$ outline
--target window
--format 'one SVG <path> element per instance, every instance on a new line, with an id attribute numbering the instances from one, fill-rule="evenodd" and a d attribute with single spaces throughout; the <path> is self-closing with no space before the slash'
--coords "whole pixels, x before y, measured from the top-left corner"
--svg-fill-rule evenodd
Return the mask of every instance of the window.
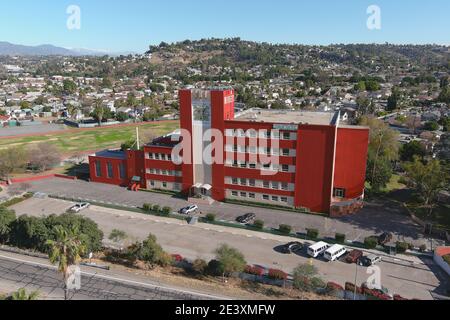
<path id="1" fill-rule="evenodd" d="M 167 155 L 167 159 L 168 161 L 172 161 L 172 159 L 171 155 Z"/>
<path id="2" fill-rule="evenodd" d="M 167 188 L 167 182 L 163 182 L 162 184 L 163 188 Z"/>
<path id="3" fill-rule="evenodd" d="M 239 165 L 237 160 L 234 160 L 233 163 L 232 167 L 233 166 L 234 167 L 238 167 L 238 165 Z"/>
<path id="4" fill-rule="evenodd" d="M 232 178 L 232 184 L 237 185 L 238 183 L 238 179 L 236 178 Z"/>
<path id="5" fill-rule="evenodd" d="M 166 170 L 162 170 L 162 175 L 168 175 L 168 171 Z"/>
<path id="6" fill-rule="evenodd" d="M 263 195 L 263 200 L 268 200 L 266 201 L 270 200 L 270 199 L 269 195 Z"/>
<path id="7" fill-rule="evenodd" d="M 279 197 L 277 196 L 272 196 L 272 201 L 276 201 L 277 203 L 279 201 Z"/>
<path id="8" fill-rule="evenodd" d="M 96 176 L 98 177 L 102 177 L 101 167 L 101 163 L 98 159 L 95 163 L 96 169 L 95 168 Z"/>
<path id="9" fill-rule="evenodd" d="M 161 159 L 160 158 L 160 154 L 155 154 L 155 155 L 154 159 L 157 160 Z"/>
<path id="10" fill-rule="evenodd" d="M 250 163 L 249 166 L 250 169 L 256 169 L 256 164 L 254 163 Z"/>
<path id="11" fill-rule="evenodd" d="M 273 139 L 279 139 L 280 135 L 279 131 L 275 131 L 271 133 L 273 134 L 272 135 Z"/>
<path id="12" fill-rule="evenodd" d="M 119 175 L 121 180 L 127 179 L 126 178 L 126 174 L 125 165 L 122 163 L 120 163 L 119 166 Z"/>
<path id="13" fill-rule="evenodd" d="M 249 198 L 254 199 L 256 198 L 256 195 L 253 193 L 249 193 L 248 197 L 249 195 Z"/>
<path id="14" fill-rule="evenodd" d="M 263 187 L 266 188 L 270 188 L 270 183 L 268 181 L 264 181 L 263 183 Z"/>
<path id="15" fill-rule="evenodd" d="M 242 186 L 246 186 L 247 184 L 247 179 L 240 179 L 240 183 Z"/>
<path id="16" fill-rule="evenodd" d="M 242 168 L 247 168 L 247 164 L 244 162 L 245 163 L 241 163 L 240 166 Z"/>
<path id="17" fill-rule="evenodd" d="M 272 189 L 277 190 L 279 189 L 279 183 L 277 182 L 272 182 Z"/>
<path id="18" fill-rule="evenodd" d="M 290 150 L 288 149 L 283 149 L 282 154 L 284 156 L 289 156 L 290 154 Z"/>
<path id="19" fill-rule="evenodd" d="M 290 140 L 290 133 L 288 132 L 284 132 L 283 135 L 283 140 Z"/>
<path id="20" fill-rule="evenodd" d="M 264 169 L 269 170 L 271 169 L 271 164 L 264 164 L 263 167 Z"/>
<path id="21" fill-rule="evenodd" d="M 175 183 L 174 186 L 174 190 L 179 191 L 181 190 L 181 187 L 179 183 Z"/>
<path id="22" fill-rule="evenodd" d="M 237 145 L 233 145 L 233 152 L 238 152 L 238 146 Z"/>
<path id="23" fill-rule="evenodd" d="M 254 187 L 256 186 L 256 180 L 254 179 L 250 179 L 249 182 L 249 186 Z"/>
<path id="24" fill-rule="evenodd" d="M 249 132 L 249 136 L 252 138 L 256 138 L 257 137 L 257 133 L 256 130 L 252 129 L 251 129 L 247 132 Z"/>
<path id="25" fill-rule="evenodd" d="M 263 133 L 263 137 L 267 139 L 270 139 L 271 135 L 271 132 L 270 131 L 266 131 Z"/>
<path id="26" fill-rule="evenodd" d="M 289 172 L 289 165 L 282 165 L 282 171 L 285 172 Z"/>
<path id="27" fill-rule="evenodd" d="M 150 173 L 153 174 L 157 174 L 157 173 L 156 169 L 150 169 Z"/>
<path id="28" fill-rule="evenodd" d="M 154 153 L 149 153 L 149 159 L 154 159 Z"/>
<path id="29" fill-rule="evenodd" d="M 151 187 L 155 187 L 156 183 L 155 185 L 155 181 L 150 181 L 150 183 Z"/>
<path id="30" fill-rule="evenodd" d="M 335 188 L 334 191 L 334 196 L 338 198 L 345 198 L 346 190 L 341 188 Z"/>
<path id="31" fill-rule="evenodd" d="M 288 184 L 286 183 L 282 183 L 281 185 L 281 189 L 284 190 L 288 190 Z"/>
<path id="32" fill-rule="evenodd" d="M 288 202 L 288 198 L 286 197 L 281 197 L 280 200 L 281 198 L 281 202 L 287 203 Z"/>
<path id="33" fill-rule="evenodd" d="M 247 197 L 247 193 L 245 192 L 241 192 L 240 195 L 241 197 L 245 197 L 246 198 Z"/>
<path id="34" fill-rule="evenodd" d="M 257 152 L 257 147 L 255 146 L 249 146 L 248 148 L 248 152 L 254 154 L 258 153 Z"/>
<path id="35" fill-rule="evenodd" d="M 233 196 L 237 197 L 238 196 L 238 192 L 236 191 L 232 191 L 232 196 Z"/>

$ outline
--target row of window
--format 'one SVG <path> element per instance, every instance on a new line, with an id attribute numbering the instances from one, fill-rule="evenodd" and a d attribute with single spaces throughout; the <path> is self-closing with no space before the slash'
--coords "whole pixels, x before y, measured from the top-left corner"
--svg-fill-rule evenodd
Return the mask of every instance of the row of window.
<path id="1" fill-rule="evenodd" d="M 176 191 L 180 191 L 181 189 L 181 184 L 177 183 L 169 183 L 164 181 L 160 181 L 150 180 L 149 183 L 150 188 L 155 188 L 170 189 Z"/>
<path id="2" fill-rule="evenodd" d="M 172 161 L 172 157 L 171 154 L 152 153 L 149 153 L 148 157 L 150 158 L 148 159 L 157 160 L 168 161 Z"/>
<path id="3" fill-rule="evenodd" d="M 284 182 L 266 181 L 262 181 L 262 185 L 260 180 L 258 180 L 258 187 L 261 187 L 266 189 L 279 190 L 288 191 L 289 189 L 289 184 Z M 257 187 L 257 181 L 255 179 L 235 178 L 231 178 L 232 184 L 235 185 L 248 186 L 253 187 Z"/>
<path id="4" fill-rule="evenodd" d="M 227 145 L 225 149 L 228 152 L 237 152 L 241 153 L 258 154 L 260 154 L 272 155 L 281 156 L 279 155 L 288 157 L 291 156 L 291 150 L 289 149 L 282 149 L 266 147 L 248 146 L 236 145 L 230 146 L 232 145 Z"/>
<path id="5" fill-rule="evenodd" d="M 149 173 L 155 175 L 173 176 L 180 177 L 182 176 L 182 172 L 181 171 L 171 170 L 159 169 L 154 168 L 150 169 L 147 169 L 147 173 Z"/>
<path id="6" fill-rule="evenodd" d="M 278 131 L 260 130 L 258 131 L 254 129 L 252 129 L 245 131 L 241 129 L 236 130 L 232 129 L 226 129 L 225 131 L 225 135 L 231 137 L 240 137 L 257 138 L 259 137 L 267 139 L 275 139 L 290 140 L 295 138 L 295 136 L 289 132 L 285 132 L 281 133 Z"/>
<path id="7" fill-rule="evenodd" d="M 120 163 L 118 167 L 118 172 L 117 176 L 114 173 L 114 167 L 112 163 L 111 162 L 107 162 L 107 178 L 109 179 L 113 179 L 117 177 L 120 179 L 122 180 L 126 179 L 126 171 L 125 167 L 123 163 Z M 102 168 L 102 162 L 98 160 L 95 163 L 95 171 L 96 177 L 100 178 L 103 177 Z"/>
<path id="8" fill-rule="evenodd" d="M 250 169 L 261 169 L 273 171 L 287 172 L 291 172 L 290 167 L 289 165 L 282 165 L 270 164 L 258 165 L 255 163 L 240 162 L 236 160 L 234 160 L 230 165 L 233 167 L 239 168 Z"/>
<path id="9" fill-rule="evenodd" d="M 272 201 L 277 202 L 288 203 L 288 197 L 284 197 L 265 195 L 266 194 L 262 195 L 262 200 L 267 201 Z M 232 191 L 231 193 L 233 197 L 239 197 L 243 198 L 256 199 L 256 195 L 255 193 L 241 192 L 236 191 Z"/>

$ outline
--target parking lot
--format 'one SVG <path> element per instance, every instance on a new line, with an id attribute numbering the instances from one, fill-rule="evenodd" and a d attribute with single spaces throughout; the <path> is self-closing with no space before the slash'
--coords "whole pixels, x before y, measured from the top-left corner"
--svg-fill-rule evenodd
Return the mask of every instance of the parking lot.
<path id="1" fill-rule="evenodd" d="M 104 232 L 106 238 L 113 229 L 119 229 L 124 231 L 129 235 L 128 243 L 143 239 L 150 233 L 154 234 L 165 250 L 173 254 L 179 254 L 190 259 L 202 258 L 208 260 L 214 258 L 214 250 L 220 245 L 224 243 L 237 248 L 244 254 L 248 263 L 273 268 L 281 269 L 289 273 L 300 263 L 313 263 L 318 269 L 323 278 L 329 281 L 334 281 L 343 285 L 347 281 L 354 282 L 356 270 L 358 284 L 367 281 L 369 276 L 366 272 L 367 268 L 359 267 L 341 262 L 327 262 L 321 258 L 312 260 L 307 256 L 305 250 L 298 254 L 287 255 L 276 252 L 276 248 L 292 240 L 290 238 L 238 229 L 204 224 L 190 225 L 182 221 L 166 218 L 150 216 L 131 212 L 93 206 L 80 213 L 94 220 Z M 431 299 L 430 291 L 442 292 L 446 279 L 440 269 L 434 265 L 431 259 L 420 260 L 419 258 L 411 258 L 409 262 L 395 258 L 384 258 L 380 264 L 382 285 L 390 289 L 392 293 L 397 293 L 409 298 Z M 37 216 L 42 216 L 52 214 L 61 214 L 71 207 L 73 203 L 59 200 L 33 198 L 12 207 L 18 215 L 26 214 Z"/>
<path id="2" fill-rule="evenodd" d="M 198 205 L 203 213 L 215 213 L 218 219 L 229 221 L 234 221 L 239 216 L 251 212 L 256 213 L 258 219 L 262 219 L 267 227 L 278 228 L 281 223 L 291 225 L 296 232 L 304 233 L 307 228 L 315 228 L 319 230 L 321 236 L 335 237 L 335 233 L 343 233 L 349 241 L 363 241 L 365 237 L 386 232 L 394 233 L 396 240 L 412 242 L 417 246 L 424 244 L 429 245 L 429 241 L 424 238 L 419 227 L 412 222 L 405 214 L 395 207 L 390 208 L 386 203 L 369 203 L 358 215 L 334 219 L 319 216 L 281 211 L 267 208 L 256 208 L 223 203 L 216 203 L 210 206 L 204 205 Z M 36 192 L 42 192 L 50 195 L 63 196 L 70 198 L 81 198 L 87 200 L 108 202 L 120 205 L 141 207 L 145 203 L 157 204 L 161 206 L 168 206 L 175 210 L 179 209 L 188 205 L 187 201 L 167 195 L 147 192 L 132 192 L 120 187 L 110 185 L 93 183 L 82 181 L 73 181 L 55 178 L 30 183 L 30 190 Z"/>

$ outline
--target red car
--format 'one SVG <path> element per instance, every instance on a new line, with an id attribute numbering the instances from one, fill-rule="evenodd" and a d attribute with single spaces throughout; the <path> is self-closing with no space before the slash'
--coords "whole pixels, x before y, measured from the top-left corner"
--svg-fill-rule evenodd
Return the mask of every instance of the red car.
<path id="1" fill-rule="evenodd" d="M 350 264 L 357 263 L 358 260 L 363 256 L 363 252 L 360 250 L 355 250 L 357 249 L 353 250 L 345 257 L 345 261 Z"/>

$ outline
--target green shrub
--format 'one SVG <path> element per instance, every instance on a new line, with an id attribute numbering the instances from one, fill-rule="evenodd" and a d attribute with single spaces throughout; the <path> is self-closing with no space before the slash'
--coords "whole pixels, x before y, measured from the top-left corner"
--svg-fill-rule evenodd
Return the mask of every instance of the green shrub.
<path id="1" fill-rule="evenodd" d="M 375 249 L 377 247 L 378 243 L 378 239 L 374 237 L 368 237 L 364 239 L 364 244 L 367 249 Z"/>
<path id="2" fill-rule="evenodd" d="M 405 253 L 407 249 L 408 251 L 409 245 L 409 244 L 405 242 L 397 242 L 396 245 L 396 249 L 397 253 Z"/>
<path id="3" fill-rule="evenodd" d="M 161 211 L 161 207 L 158 205 L 153 205 L 152 210 L 154 213 L 159 213 Z"/>
<path id="4" fill-rule="evenodd" d="M 216 219 L 216 215 L 211 213 L 210 213 L 206 215 L 206 221 L 209 222 L 214 222 Z"/>
<path id="5" fill-rule="evenodd" d="M 143 208 L 144 211 L 148 212 L 152 211 L 152 205 L 148 203 L 145 203 L 142 208 Z"/>
<path id="6" fill-rule="evenodd" d="M 127 238 L 127 234 L 124 231 L 116 229 L 113 229 L 108 238 L 110 240 L 115 242 L 119 242 L 124 240 Z"/>
<path id="7" fill-rule="evenodd" d="M 164 267 L 169 266 L 173 262 L 173 258 L 163 250 L 161 246 L 157 242 L 157 240 L 155 236 L 150 233 L 146 240 L 141 243 L 137 243 L 129 247 L 127 251 L 128 257 L 134 260 L 138 260 L 143 261 L 147 263 L 152 266 L 158 265 Z"/>
<path id="8" fill-rule="evenodd" d="M 172 208 L 171 208 L 167 206 L 165 207 L 163 207 L 161 213 L 165 216 L 169 216 L 172 211 Z"/>
<path id="9" fill-rule="evenodd" d="M 427 246 L 424 244 L 422 244 L 419 248 L 419 249 L 421 252 L 425 252 L 427 250 Z"/>
<path id="10" fill-rule="evenodd" d="M 12 210 L 7 209 L 6 207 L 0 206 L 0 243 L 5 243 L 9 241 L 10 234 L 11 228 L 12 223 L 16 220 L 16 215 L 14 211 Z"/>
<path id="11" fill-rule="evenodd" d="M 336 232 L 335 237 L 336 242 L 341 243 L 341 244 L 345 243 L 346 237 L 346 235 L 345 234 L 337 233 Z"/>
<path id="12" fill-rule="evenodd" d="M 264 221 L 262 220 L 255 220 L 253 224 L 253 227 L 258 230 L 262 230 L 264 227 Z"/>
<path id="13" fill-rule="evenodd" d="M 319 235 L 319 231 L 316 229 L 307 229 L 307 236 L 311 239 L 317 239 Z"/>
<path id="14" fill-rule="evenodd" d="M 443 259 L 446 263 L 450 265 L 450 255 L 445 255 L 444 254 Z"/>
<path id="15" fill-rule="evenodd" d="M 203 275 L 205 274 L 208 268 L 208 265 L 206 261 L 202 259 L 196 259 L 192 264 L 192 270 L 198 274 Z"/>
<path id="16" fill-rule="evenodd" d="M 220 266 L 220 262 L 214 259 L 208 263 L 207 271 L 208 275 L 209 274 L 213 276 L 217 276 L 221 275 Z"/>
<path id="17" fill-rule="evenodd" d="M 292 230 L 292 226 L 284 224 L 282 224 L 281 226 L 280 224 L 278 231 L 281 233 L 286 234 L 290 234 Z"/>

